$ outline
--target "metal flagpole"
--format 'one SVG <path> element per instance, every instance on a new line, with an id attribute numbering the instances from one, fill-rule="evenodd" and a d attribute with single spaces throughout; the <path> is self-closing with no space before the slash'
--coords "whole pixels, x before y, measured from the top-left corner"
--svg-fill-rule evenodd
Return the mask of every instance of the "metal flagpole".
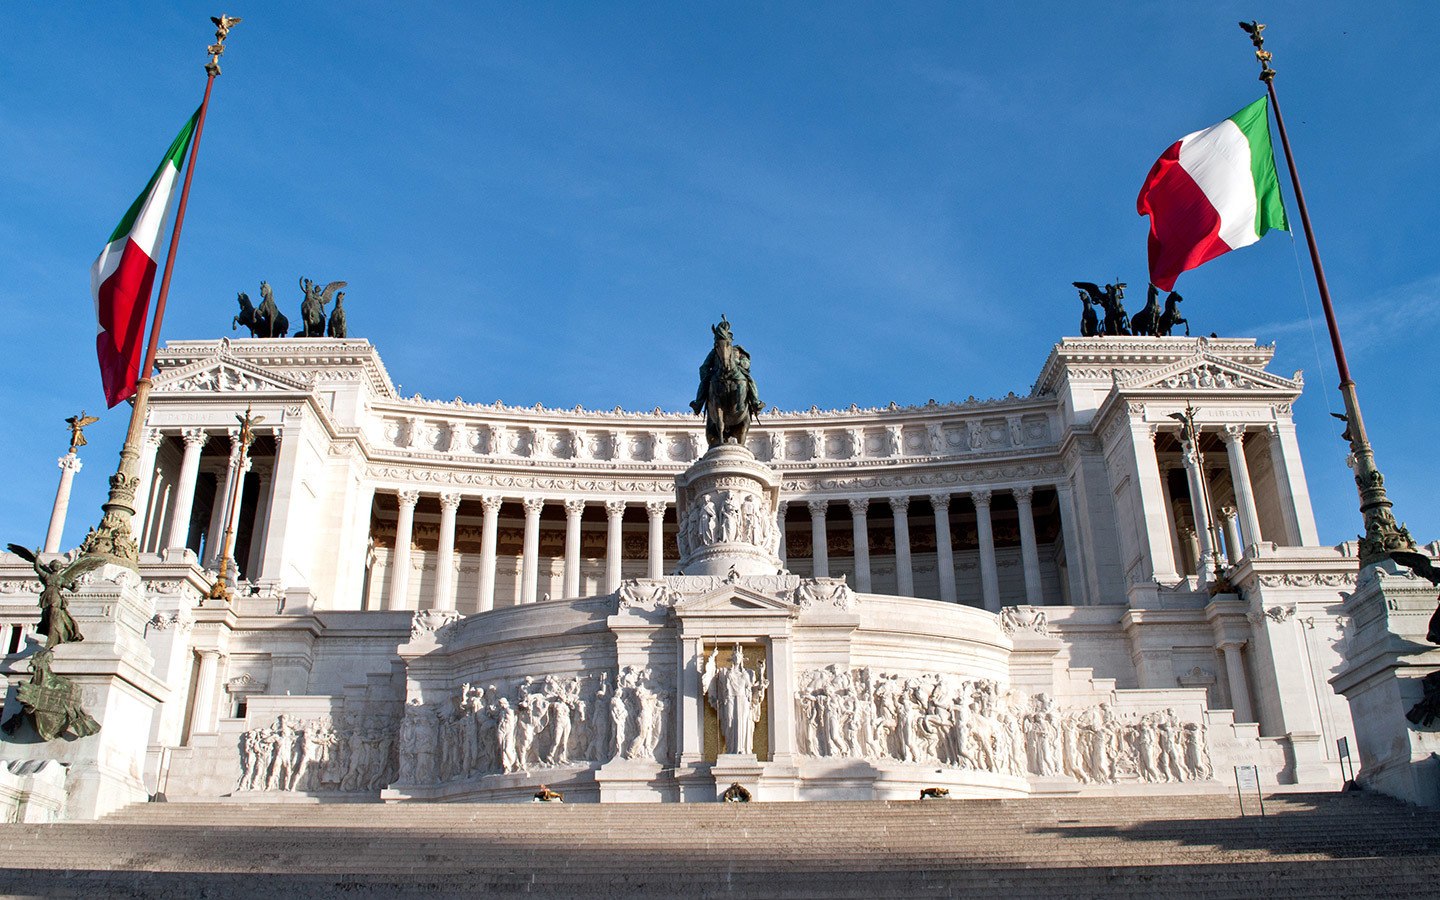
<path id="1" fill-rule="evenodd" d="M 229 574 L 233 568 L 235 572 L 234 579 L 238 579 L 238 563 L 233 559 L 236 521 L 243 493 L 243 485 L 249 450 L 255 436 L 253 426 L 264 420 L 264 416 L 252 416 L 251 408 L 248 404 L 244 415 L 236 417 L 241 426 L 239 437 L 239 454 L 235 461 L 235 470 L 231 494 L 224 509 L 225 527 L 218 573 L 215 581 L 208 595 L 210 599 L 230 600 L 233 596 L 232 579 Z"/>
<path id="2" fill-rule="evenodd" d="M 194 171 L 214 80 L 221 72 L 218 60 L 225 50 L 224 43 L 230 29 L 242 19 L 223 15 L 211 19 L 216 24 L 215 42 L 206 48 L 212 58 L 205 65 L 207 81 L 192 143 L 148 340 L 147 348 L 133 397 L 131 413 L 117 471 L 109 480 L 109 493 L 100 524 L 90 530 L 81 546 L 83 554 L 101 556 L 132 569 L 138 566 L 138 545 L 132 534 L 131 521 L 135 511 L 135 496 L 140 480 L 137 470 L 144 423 L 148 413 L 148 401 L 159 337 Z"/>
<path id="3" fill-rule="evenodd" d="M 1308 214 L 1307 208 L 1274 85 L 1275 70 L 1269 65 L 1273 55 L 1264 49 L 1264 24 L 1252 21 L 1239 23 L 1240 28 L 1249 34 L 1262 69 L 1259 78 L 1266 86 L 1296 198 L 1296 202 L 1313 267 L 1340 379 L 1339 389 L 1344 402 L 1346 427 L 1343 437 L 1349 441 L 1351 449 L 1350 463 L 1356 481 L 1365 530 L 1359 544 L 1360 568 L 1386 559 L 1391 551 L 1414 551 L 1416 546 L 1407 529 L 1396 521 L 1384 487 L 1384 479 L 1375 462 L 1373 451 L 1364 427 L 1355 386 L 1349 370 L 1328 287 Z"/>

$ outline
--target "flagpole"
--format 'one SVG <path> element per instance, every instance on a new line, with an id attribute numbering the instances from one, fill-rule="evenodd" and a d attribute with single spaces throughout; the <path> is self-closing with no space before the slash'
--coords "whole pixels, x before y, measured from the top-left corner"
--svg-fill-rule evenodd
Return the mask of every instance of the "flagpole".
<path id="1" fill-rule="evenodd" d="M 133 396 L 131 413 L 117 471 L 109 480 L 109 492 L 100 524 L 90 530 L 81 546 L 82 554 L 103 556 L 113 562 L 133 569 L 138 567 L 139 547 L 132 534 L 131 521 L 135 511 L 135 497 L 140 481 L 137 469 L 144 425 L 148 412 L 148 403 L 160 332 L 196 162 L 214 81 L 221 72 L 218 60 L 225 50 L 224 43 L 229 31 L 241 19 L 223 15 L 212 19 L 217 27 L 214 43 L 206 47 L 212 58 L 205 65 L 207 80 L 190 151 L 145 354 Z"/>
<path id="2" fill-rule="evenodd" d="M 1361 568 L 1386 559 L 1391 551 L 1415 550 L 1415 544 L 1407 529 L 1396 521 L 1364 425 L 1354 381 L 1351 376 L 1332 302 L 1274 85 L 1276 71 L 1269 65 L 1273 55 L 1264 49 L 1264 23 L 1252 22 L 1239 24 L 1249 35 L 1262 68 L 1259 77 L 1266 85 L 1296 198 L 1296 203 L 1312 264 L 1340 379 L 1339 389 L 1343 400 L 1347 427 L 1344 435 L 1349 441 L 1351 449 L 1350 461 L 1358 490 L 1365 531 L 1359 542 L 1359 562 Z"/>

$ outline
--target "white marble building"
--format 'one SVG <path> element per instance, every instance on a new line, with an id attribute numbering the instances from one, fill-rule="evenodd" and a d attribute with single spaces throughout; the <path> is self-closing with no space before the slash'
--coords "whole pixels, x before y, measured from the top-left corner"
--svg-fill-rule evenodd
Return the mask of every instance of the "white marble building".
<path id="1" fill-rule="evenodd" d="M 1047 792 L 1224 790 L 1232 765 L 1255 763 L 1267 784 L 1338 787 L 1337 738 L 1354 739 L 1348 705 L 1327 683 L 1340 667 L 1344 597 L 1357 582 L 1353 548 L 1319 546 L 1291 411 L 1303 383 L 1266 371 L 1273 350 L 1248 339 L 1066 338 L 1054 347 L 1030 390 L 995 400 L 764 414 L 747 448 L 779 481 L 777 511 L 759 491 L 776 571 L 738 577 L 678 572 L 676 481 L 706 451 L 701 419 L 687 413 L 565 410 L 399 397 L 378 353 L 365 339 L 171 341 L 162 352 L 146 433 L 137 516 L 154 688 L 142 785 L 176 799 L 238 795 L 259 802 L 334 791 L 377 800 L 526 798 L 543 782 L 576 799 L 710 799 L 734 781 L 768 798 L 909 797 L 930 784 L 975 797 Z M 698 675 L 702 658 L 737 646 L 750 673 L 767 664 L 753 748 L 723 748 Z M 0 557 L 0 638 L 11 683 L 24 677 L 24 635 L 36 619 L 34 577 L 15 557 Z M 234 477 L 243 478 L 235 521 L 243 595 L 229 606 L 206 601 Z M 246 471 L 237 471 L 235 415 L 249 405 L 264 419 Z M 1198 455 L 1172 416 L 1190 404 L 1200 427 Z M 1212 593 L 1217 567 L 1231 590 Z"/>

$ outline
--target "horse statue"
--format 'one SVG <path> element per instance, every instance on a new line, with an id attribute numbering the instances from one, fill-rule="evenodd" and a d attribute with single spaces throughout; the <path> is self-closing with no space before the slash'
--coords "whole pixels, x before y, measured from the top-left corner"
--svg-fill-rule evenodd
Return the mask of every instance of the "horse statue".
<path id="1" fill-rule="evenodd" d="M 1137 336 L 1158 336 L 1162 314 L 1158 298 L 1160 290 L 1153 284 L 1149 284 L 1146 306 L 1132 317 L 1130 323 L 1132 333 Z"/>
<path id="2" fill-rule="evenodd" d="M 700 381 L 696 398 L 690 405 L 695 414 L 705 414 L 707 446 L 714 447 L 732 441 L 741 445 L 745 443 L 751 421 L 766 405 L 759 400 L 754 381 L 750 374 L 750 357 L 743 347 L 734 344 L 730 324 L 722 313 L 721 323 L 711 327 L 715 344 L 700 368 Z"/>
<path id="3" fill-rule="evenodd" d="M 257 336 L 270 337 L 285 337 L 288 331 L 289 319 L 280 312 L 274 298 L 273 291 L 267 281 L 261 281 L 261 289 L 262 303 L 256 313 L 256 323 L 255 332 Z"/>
<path id="4" fill-rule="evenodd" d="M 247 293 L 239 292 L 236 298 L 240 308 L 239 314 L 232 318 L 232 331 L 243 325 L 249 329 L 252 337 L 260 337 L 261 335 L 256 325 L 256 310 Z"/>
<path id="5" fill-rule="evenodd" d="M 340 281 L 330 282 L 322 288 L 310 279 L 302 277 L 299 283 L 304 295 L 301 308 L 302 329 L 295 334 L 296 337 L 321 337 L 325 336 L 326 320 L 325 309 L 335 291 L 346 286 L 348 282 Z"/>
<path id="6" fill-rule="evenodd" d="M 1160 316 L 1157 328 L 1157 336 L 1171 336 L 1174 326 L 1181 324 L 1185 325 L 1185 336 L 1190 336 L 1188 321 L 1179 314 L 1178 305 L 1184 298 L 1178 293 L 1172 292 L 1167 297 L 1164 309 Z"/>
<path id="7" fill-rule="evenodd" d="M 1123 306 L 1124 289 L 1127 283 L 1118 282 L 1111 284 L 1107 284 L 1103 290 L 1096 283 L 1082 282 L 1072 282 L 1075 287 L 1089 295 L 1092 302 L 1098 304 L 1105 311 L 1104 334 L 1108 336 L 1122 336 L 1131 334 L 1129 318 Z"/>
<path id="8" fill-rule="evenodd" d="M 1080 290 L 1079 296 L 1084 305 L 1080 329 L 1080 337 L 1093 337 L 1100 334 L 1098 319 L 1091 297 L 1086 291 Z"/>
<path id="9" fill-rule="evenodd" d="M 341 291 L 336 294 L 334 301 L 335 305 L 329 317 L 326 334 L 331 338 L 344 339 L 348 336 L 345 313 L 343 309 L 343 300 L 345 293 Z"/>

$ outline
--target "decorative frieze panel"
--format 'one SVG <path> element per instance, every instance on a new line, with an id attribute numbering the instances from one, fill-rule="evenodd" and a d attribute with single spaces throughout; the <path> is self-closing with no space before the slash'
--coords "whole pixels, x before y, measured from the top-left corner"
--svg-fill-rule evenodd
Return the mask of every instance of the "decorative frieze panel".
<path id="1" fill-rule="evenodd" d="M 395 779 L 394 759 L 395 725 L 393 718 L 381 715 L 354 715 L 338 728 L 327 717 L 303 721 L 282 713 L 272 725 L 243 732 L 239 738 L 241 772 L 236 789 L 240 791 L 325 791 L 376 792 Z"/>
<path id="2" fill-rule="evenodd" d="M 1204 781 L 1214 777 L 1203 722 L 1182 722 L 1173 710 L 1120 717 L 1109 703 L 1062 710 L 1044 693 L 1029 696 L 1018 690 L 1005 691 L 997 681 L 933 674 L 908 677 L 834 665 L 806 673 L 800 680 L 796 712 L 800 753 L 811 756 L 898 761 L 976 770 L 1019 777 L 1068 778 L 1084 783 Z"/>

